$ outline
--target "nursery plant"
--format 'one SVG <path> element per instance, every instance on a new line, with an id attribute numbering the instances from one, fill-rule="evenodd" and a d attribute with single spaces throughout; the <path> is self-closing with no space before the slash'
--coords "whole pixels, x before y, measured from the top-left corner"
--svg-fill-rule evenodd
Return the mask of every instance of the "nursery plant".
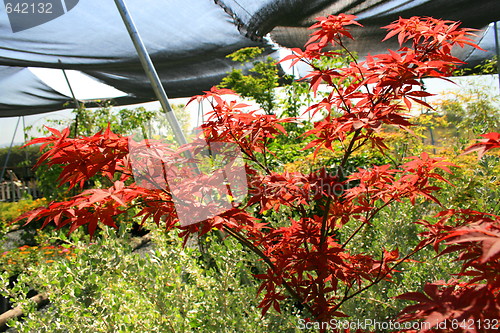
<path id="1" fill-rule="evenodd" d="M 388 30 L 387 38 L 397 38 L 401 48 L 358 61 L 352 54 L 350 63 L 343 67 L 328 68 L 316 66 L 316 59 L 351 54 L 343 42 L 353 37 L 349 31 L 349 25 L 359 25 L 355 16 L 341 14 L 337 16 L 319 17 L 305 49 L 294 49 L 294 54 L 283 59 L 310 64 L 313 71 L 303 79 L 310 83 L 311 94 L 316 94 L 321 83 L 329 87 L 329 95 L 307 109 L 314 115 L 325 113 L 303 136 L 303 149 L 318 155 L 326 149 L 340 156 L 336 165 L 319 165 L 309 172 L 287 172 L 277 163 L 270 163 L 280 157 L 279 146 L 272 144 L 287 133 L 284 125 L 301 121 L 299 117 L 283 118 L 257 110 L 249 110 L 230 90 L 213 88 L 204 95 L 193 97 L 192 101 L 208 100 L 212 108 L 207 122 L 202 125 L 202 138 L 177 149 L 160 140 L 139 141 L 113 133 L 109 128 L 92 136 L 71 137 L 71 130 L 49 129 L 52 135 L 30 141 L 48 149 L 37 162 L 64 167 L 58 181 L 72 188 L 80 187 L 94 175 L 106 176 L 114 185 L 106 189 L 88 189 L 65 201 L 55 202 L 21 216 L 18 220 L 43 220 L 43 226 L 53 222 L 58 228 L 67 226 L 70 233 L 85 225 L 91 237 L 103 226 L 118 228 L 115 222 L 117 215 L 132 211 L 145 222 L 150 219 L 167 230 L 178 229 L 185 243 L 212 235 L 234 239 L 266 265 L 265 269 L 254 269 L 254 277 L 259 280 L 260 308 L 264 316 L 272 309 L 278 312 L 291 303 L 300 313 L 302 326 L 322 330 L 341 331 L 346 328 L 337 324 L 351 314 L 344 311 L 345 305 L 382 283 L 396 283 L 394 276 L 401 267 L 426 248 L 432 247 L 439 256 L 452 254 L 460 266 L 448 281 L 430 281 L 421 289 L 396 296 L 415 303 L 402 310 L 393 330 L 415 330 L 414 322 L 420 322 L 419 330 L 441 332 L 488 332 L 498 328 L 500 311 L 500 216 L 492 213 L 444 206 L 439 198 L 440 186 L 448 185 L 447 177 L 456 166 L 445 159 L 425 152 L 386 164 L 360 165 L 354 153 L 362 149 L 377 150 L 384 154 L 389 150 L 386 133 L 388 129 L 411 132 L 412 120 L 408 112 L 415 103 L 431 108 L 424 99 L 431 95 L 423 89 L 422 77 L 446 78 L 462 62 L 451 54 L 453 47 L 475 47 L 472 30 L 460 27 L 460 23 L 425 17 L 401 18 L 384 28 Z M 413 248 L 399 248 L 397 242 L 380 242 L 379 247 L 368 251 L 356 243 L 380 215 L 397 205 L 405 207 L 424 205 L 430 216 L 415 217 L 408 213 L 408 220 L 399 223 L 411 224 L 418 242 Z M 479 156 L 500 145 L 500 134 L 492 132 L 463 152 L 479 151 Z M 239 156 L 244 159 L 245 181 L 233 176 L 242 168 Z M 189 217 L 180 213 L 180 206 L 189 207 Z M 375 331 L 377 327 L 354 327 L 360 331 Z M 199 147 L 208 144 L 208 150 Z"/>
<path id="2" fill-rule="evenodd" d="M 124 226 L 117 232 L 110 228 L 92 241 L 78 232 L 68 240 L 72 247 L 62 256 L 53 253 L 48 261 L 45 257 L 39 264 L 25 267 L 14 288 L 0 290 L 11 297 L 12 303 L 24 305 L 25 315 L 22 320 L 13 320 L 8 324 L 18 332 L 36 333 L 125 332 L 235 332 L 292 332 L 297 320 L 290 309 L 288 317 L 277 313 L 261 318 L 258 308 L 259 301 L 255 296 L 256 281 L 252 281 L 250 267 L 245 263 L 251 259 L 241 246 L 232 241 L 228 244 L 210 244 L 210 251 L 213 255 L 217 269 L 205 269 L 200 262 L 198 249 L 180 247 L 182 240 L 173 233 L 167 234 L 155 229 L 150 234 L 155 246 L 134 251 Z M 51 302 L 42 312 L 26 304 L 26 291 L 32 288 L 46 293 Z M 9 274 L 0 274 L 0 282 L 7 284 Z M 61 252 L 46 248 L 42 252 Z"/>
<path id="3" fill-rule="evenodd" d="M 156 116 L 162 112 L 158 110 L 153 111 L 140 107 L 130 109 L 126 108 L 120 109 L 113 108 L 111 101 L 102 101 L 100 107 L 89 109 L 82 105 L 78 109 L 74 109 L 72 113 L 75 118 L 62 120 L 56 119 L 47 120 L 50 127 L 61 129 L 67 127 L 71 129 L 71 136 L 89 136 L 110 125 L 113 132 L 122 135 L 130 135 L 135 132 L 153 128 L 161 129 L 165 136 L 169 136 L 173 138 L 173 134 L 170 129 L 163 124 L 159 124 L 155 127 L 150 125 L 156 121 L 161 121 L 165 122 L 165 118 Z M 35 171 L 38 187 L 44 197 L 53 200 L 59 200 L 68 196 L 68 186 L 57 186 L 57 178 L 62 170 L 59 165 L 46 166 L 48 165 L 40 165 Z M 184 110 L 184 105 L 173 105 L 174 111 L 181 124 L 181 126 L 185 131 L 189 126 L 189 116 Z M 36 162 L 36 157 L 40 157 L 40 152 L 36 150 L 37 147 L 28 146 L 26 154 L 29 153 L 31 162 L 28 164 L 31 168 Z M 32 135 L 39 133 L 43 133 L 43 135 L 50 133 L 45 126 L 29 126 L 25 129 Z M 104 186 L 109 185 L 106 179 L 95 177 L 91 180 L 95 187 L 101 186 L 100 182 L 104 182 Z M 150 131 L 149 136 L 157 135 L 160 133 L 154 133 Z"/>

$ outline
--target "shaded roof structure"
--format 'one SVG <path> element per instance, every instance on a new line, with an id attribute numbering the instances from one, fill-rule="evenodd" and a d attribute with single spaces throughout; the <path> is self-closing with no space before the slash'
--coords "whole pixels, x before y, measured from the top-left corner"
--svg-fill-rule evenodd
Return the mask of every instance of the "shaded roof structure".
<path id="1" fill-rule="evenodd" d="M 399 18 L 417 15 L 462 21 L 465 26 L 480 29 L 479 36 L 480 45 L 491 52 L 479 52 L 468 49 L 461 50 L 457 56 L 474 64 L 493 56 L 495 44 L 492 28 L 486 29 L 491 22 L 500 20 L 500 1 L 495 0 L 263 0 L 126 0 L 127 5 L 160 76 L 169 97 L 187 97 L 205 90 L 218 83 L 235 65 L 226 55 L 244 47 L 257 46 L 265 48 L 264 57 L 275 52 L 272 41 L 285 47 L 302 47 L 310 32 L 307 27 L 311 25 L 315 17 L 331 14 L 346 13 L 357 15 L 365 28 L 353 30 L 356 40 L 347 45 L 360 55 L 382 52 L 389 48 L 395 49 L 399 46 L 391 42 L 380 44 L 386 32 L 379 28 Z M 9 6 L 0 12 L 0 116 L 24 115 L 62 109 L 73 99 L 56 91 L 32 74 L 26 67 L 66 68 L 81 71 L 124 92 L 125 96 L 116 100 L 119 105 L 155 100 L 155 96 L 143 71 L 133 45 L 113 1 L 91 0 L 45 0 L 32 2 L 37 5 L 45 4 L 42 13 L 22 13 Z M 51 4 L 50 14 L 46 4 Z"/>
<path id="2" fill-rule="evenodd" d="M 63 95 L 46 84 L 35 75 L 27 68 L 21 67 L 14 67 L 0 66 L 0 111 L 2 116 L 16 116 L 20 111 L 24 114 L 38 113 L 50 111 L 53 111 L 54 105 L 63 105 L 68 100 L 68 96 Z"/>

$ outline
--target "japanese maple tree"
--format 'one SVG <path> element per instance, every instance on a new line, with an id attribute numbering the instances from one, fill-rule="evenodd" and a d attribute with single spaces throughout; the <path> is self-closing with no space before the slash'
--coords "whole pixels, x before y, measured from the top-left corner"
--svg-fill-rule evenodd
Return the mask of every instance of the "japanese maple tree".
<path id="1" fill-rule="evenodd" d="M 64 168 L 59 180 L 72 188 L 80 186 L 96 174 L 109 178 L 115 184 L 107 189 L 89 189 L 63 202 L 55 202 L 19 217 L 28 221 L 41 219 L 58 227 L 69 226 L 70 232 L 85 225 L 92 236 L 99 223 L 116 228 L 115 216 L 139 207 L 138 215 L 145 221 L 151 219 L 168 230 L 177 228 L 186 240 L 217 230 L 235 239 L 266 263 L 268 269 L 255 275 L 260 281 L 261 306 L 263 316 L 272 307 L 278 312 L 283 301 L 291 298 L 307 319 L 322 322 L 350 315 L 342 311 L 342 305 L 382 281 L 387 281 L 399 266 L 427 246 L 433 246 L 439 254 L 455 253 L 464 266 L 453 281 L 429 283 L 423 292 L 404 293 L 401 298 L 419 302 L 404 310 L 399 320 L 423 320 L 434 326 L 445 321 L 473 319 L 469 328 L 458 327 L 456 331 L 486 332 L 489 328 L 480 323 L 500 316 L 500 216 L 468 210 L 453 210 L 442 207 L 435 223 L 424 220 L 407 222 L 418 223 L 426 228 L 417 247 L 407 253 L 380 248 L 377 257 L 351 249 L 351 242 L 387 207 L 400 201 L 414 206 L 425 199 L 442 206 L 436 194 L 454 166 L 441 157 L 434 157 L 424 152 L 409 158 L 401 165 L 376 165 L 348 172 L 346 167 L 354 152 L 365 146 L 385 152 L 388 148 L 381 131 L 388 126 L 408 131 L 412 125 L 408 110 L 416 103 L 430 107 L 424 100 L 430 94 L 423 89 L 421 78 L 449 76 L 461 61 L 451 55 L 452 47 L 476 46 L 472 40 L 472 29 L 461 28 L 458 22 L 416 17 L 400 19 L 385 27 L 388 31 L 386 39 L 397 38 L 401 48 L 384 54 L 369 55 L 361 62 L 353 56 L 349 67 L 323 69 L 314 64 L 317 59 L 337 56 L 336 48 L 351 55 L 344 45 L 345 38 L 353 38 L 348 26 L 359 25 L 355 16 L 341 14 L 337 16 L 319 17 L 304 50 L 296 49 L 285 60 L 308 63 L 313 69 L 304 79 L 310 82 L 312 93 L 316 93 L 321 83 L 329 89 L 328 96 L 308 108 L 318 119 L 304 135 L 304 149 L 311 149 L 315 154 L 324 149 L 342 152 L 335 176 L 323 169 L 308 174 L 272 170 L 267 158 L 280 152 L 270 151 L 269 145 L 277 136 L 287 135 L 283 123 L 301 121 L 248 110 L 248 105 L 238 103 L 230 90 L 215 88 L 192 100 L 208 100 L 212 106 L 208 121 L 202 125 L 202 134 L 209 147 L 221 142 L 235 145 L 246 161 L 248 194 L 245 200 L 235 201 L 233 193 L 229 194 L 230 209 L 219 211 L 217 199 L 207 204 L 214 206 L 215 215 L 195 224 L 180 224 L 175 205 L 176 198 L 186 198 L 193 193 L 203 195 L 222 183 L 237 161 L 231 153 L 227 154 L 226 167 L 222 173 L 200 174 L 195 165 L 200 163 L 200 139 L 177 150 L 159 141 L 147 140 L 130 144 L 132 139 L 113 134 L 109 129 L 90 137 L 70 138 L 68 129 L 61 131 L 51 129 L 52 136 L 33 140 L 30 144 L 42 144 L 42 148 L 48 148 L 38 163 L 61 164 Z M 491 133 L 467 150 L 482 153 L 499 145 L 499 133 Z M 265 217 L 269 210 L 294 213 L 278 223 Z M 352 235 L 340 239 L 339 232 L 346 224 L 355 225 Z M 191 181 L 173 188 L 174 179 L 166 173 Z M 139 181 L 133 175 L 139 168 L 146 176 Z M 200 203 L 183 200 L 195 212 Z"/>

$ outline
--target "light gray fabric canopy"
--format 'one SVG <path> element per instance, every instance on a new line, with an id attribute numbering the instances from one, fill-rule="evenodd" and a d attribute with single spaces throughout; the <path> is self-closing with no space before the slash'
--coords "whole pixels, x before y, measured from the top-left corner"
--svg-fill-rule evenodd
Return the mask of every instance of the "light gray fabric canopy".
<path id="1" fill-rule="evenodd" d="M 53 106 L 59 104 L 64 104 L 68 99 L 68 97 L 51 88 L 31 72 L 28 68 L 18 67 L 12 67 L 0 66 L 0 109 L 3 116 L 16 116 L 21 109 L 24 114 L 36 113 L 40 112 L 53 111 Z"/>
<path id="2" fill-rule="evenodd" d="M 362 56 L 368 52 L 373 53 L 398 46 L 390 43 L 379 44 L 385 33 L 381 28 L 401 16 L 423 15 L 463 21 L 466 27 L 484 28 L 491 22 L 500 20 L 500 1 L 495 0 L 240 0 L 126 0 L 127 5 L 161 78 L 169 97 L 187 97 L 208 89 L 219 81 L 235 64 L 225 56 L 243 47 L 260 46 L 266 49 L 265 56 L 274 52 L 273 48 L 264 37 L 269 34 L 272 40 L 286 47 L 302 47 L 309 33 L 307 28 L 318 15 L 337 14 L 343 12 L 357 15 L 366 29 L 355 29 L 356 41 L 349 45 Z M 51 3 L 51 14 L 30 16 L 16 12 L 11 6 L 9 14 L 2 10 L 0 16 L 0 116 L 20 115 L 60 109 L 72 99 L 50 88 L 24 68 L 28 66 L 73 69 L 82 71 L 128 94 L 117 103 L 145 102 L 154 99 L 154 94 L 142 70 L 135 50 L 113 1 L 109 0 L 43 0 L 12 0 L 11 3 L 32 3 L 34 8 L 41 3 Z M 464 50 L 457 56 L 474 63 L 492 56 L 493 52 L 486 53 Z M 481 32 L 481 46 L 491 51 L 495 50 L 492 29 L 486 33 Z"/>

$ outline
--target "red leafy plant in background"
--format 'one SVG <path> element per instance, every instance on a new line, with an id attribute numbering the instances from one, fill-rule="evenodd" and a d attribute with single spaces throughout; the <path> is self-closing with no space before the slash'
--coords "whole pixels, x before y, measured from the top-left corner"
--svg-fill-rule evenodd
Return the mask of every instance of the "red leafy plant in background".
<path id="1" fill-rule="evenodd" d="M 439 182 L 447 182 L 440 171 L 451 173 L 452 164 L 426 153 L 412 157 L 398 168 L 382 165 L 361 169 L 349 174 L 346 170 L 347 164 L 355 151 L 368 144 L 383 152 L 388 149 L 380 132 L 383 126 L 393 126 L 406 130 L 412 125 L 406 113 L 414 102 L 428 106 L 423 98 L 430 95 L 422 89 L 422 77 L 448 77 L 460 61 L 450 54 L 454 46 L 475 45 L 470 38 L 472 33 L 455 22 L 416 17 L 398 20 L 385 28 L 389 31 L 386 38 L 397 36 L 401 48 L 386 54 L 370 55 L 360 63 L 353 57 L 348 67 L 326 69 L 315 66 L 315 60 L 325 57 L 336 57 L 338 53 L 329 49 L 342 49 L 350 55 L 344 44 L 344 38 L 353 38 L 348 27 L 356 23 L 354 15 L 323 16 L 311 27 L 314 31 L 304 50 L 297 49 L 283 60 L 302 61 L 314 68 L 306 77 L 314 94 L 322 83 L 331 89 L 329 95 L 308 109 L 315 114 L 324 114 L 304 136 L 311 139 L 304 149 L 343 149 L 337 175 L 333 176 L 323 170 L 309 174 L 272 171 L 267 160 L 272 153 L 268 145 L 279 135 L 287 135 L 283 123 L 294 121 L 247 110 L 248 106 L 231 100 L 232 91 L 215 89 L 192 99 L 209 101 L 213 107 L 208 122 L 201 127 L 207 143 L 227 142 L 237 145 L 246 159 L 249 193 L 247 201 L 202 222 L 186 226 L 179 226 L 173 202 L 176 196 L 167 186 L 145 186 L 143 181 L 134 183 L 127 138 L 120 137 L 107 130 L 90 137 L 69 138 L 69 129 L 61 132 L 52 129 L 52 136 L 31 141 L 50 148 L 39 162 L 64 165 L 60 180 L 76 187 L 98 173 L 115 183 L 108 189 L 90 189 L 64 202 L 55 202 L 20 217 L 29 221 L 43 218 L 45 226 L 52 221 L 58 228 L 69 224 L 71 231 L 86 224 L 92 236 L 99 222 L 114 228 L 116 216 L 138 206 L 143 221 L 151 218 L 158 224 L 164 223 L 166 229 L 179 228 L 183 238 L 199 236 L 217 229 L 229 237 L 233 237 L 267 264 L 267 270 L 255 275 L 261 282 L 258 292 L 264 295 L 260 304 L 263 316 L 271 307 L 279 312 L 283 301 L 290 298 L 310 321 L 323 322 L 350 315 L 342 312 L 342 305 L 383 280 L 389 280 L 393 272 L 416 253 L 432 243 L 438 252 L 440 243 L 448 245 L 441 253 L 457 252 L 464 266 L 459 276 L 470 277 L 470 281 L 451 281 L 443 288 L 430 283 L 424 293 L 409 293 L 399 297 L 420 302 L 404 310 L 401 320 L 424 320 L 434 325 L 446 320 L 495 318 L 499 315 L 498 240 L 499 217 L 478 212 L 445 210 L 438 214 L 439 222 L 416 221 L 428 229 L 419 245 L 407 254 L 394 250 L 380 249 L 380 255 L 373 256 L 351 250 L 350 243 L 386 207 L 398 201 L 416 205 L 420 200 L 430 200 L 441 206 L 436 194 Z M 188 150 L 196 153 L 197 145 L 193 143 L 175 150 L 161 143 L 143 142 L 143 152 L 158 160 L 152 182 L 177 160 L 192 164 L 200 162 L 196 156 L 183 157 L 182 152 Z M 266 211 L 283 209 L 294 212 L 293 217 L 279 225 L 266 219 Z M 490 133 L 483 142 L 468 148 L 482 152 L 498 144 L 498 137 Z M 353 234 L 341 240 L 336 235 L 347 224 L 355 225 Z M 205 181 L 189 186 L 201 192 L 211 181 Z M 180 173 L 195 174 L 194 168 L 183 168 Z M 476 325 L 471 331 L 487 331 Z"/>

